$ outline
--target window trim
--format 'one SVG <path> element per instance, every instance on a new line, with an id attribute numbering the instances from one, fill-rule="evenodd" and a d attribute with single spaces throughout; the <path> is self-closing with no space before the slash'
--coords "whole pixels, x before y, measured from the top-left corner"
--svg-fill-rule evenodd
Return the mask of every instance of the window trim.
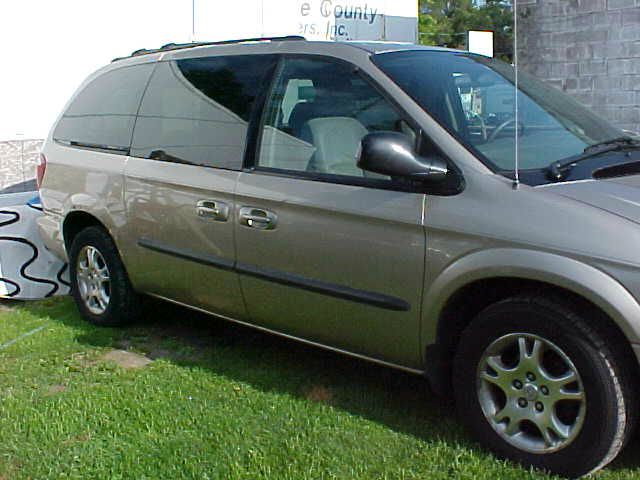
<path id="1" fill-rule="evenodd" d="M 380 95 L 416 133 L 416 151 L 420 152 L 425 144 L 425 140 L 429 141 L 424 131 L 410 114 L 377 82 L 362 68 L 349 61 L 336 57 L 320 54 L 290 53 L 281 53 L 275 65 L 275 69 L 270 73 L 271 77 L 270 81 L 266 82 L 260 98 L 260 108 L 253 112 L 257 118 L 251 117 L 249 127 L 246 145 L 246 151 L 243 164 L 243 172 L 309 181 L 347 185 L 376 189 L 435 195 L 454 195 L 460 193 L 464 188 L 464 180 L 460 171 L 450 159 L 431 141 L 432 145 L 436 148 L 449 167 L 459 179 L 458 186 L 449 190 L 440 188 L 439 184 L 434 185 L 427 182 L 417 182 L 394 179 L 388 180 L 333 174 L 281 169 L 256 165 L 260 155 L 262 137 L 266 119 L 265 110 L 267 103 L 271 98 L 277 79 L 277 74 L 283 67 L 285 61 L 293 59 L 314 59 L 327 62 L 346 65 Z"/>
<path id="2" fill-rule="evenodd" d="M 70 140 L 54 139 L 54 142 L 60 145 L 70 148 L 75 148 L 85 150 L 94 151 L 111 154 L 129 156 L 130 149 L 126 147 L 105 145 L 101 144 L 97 144 Z"/>

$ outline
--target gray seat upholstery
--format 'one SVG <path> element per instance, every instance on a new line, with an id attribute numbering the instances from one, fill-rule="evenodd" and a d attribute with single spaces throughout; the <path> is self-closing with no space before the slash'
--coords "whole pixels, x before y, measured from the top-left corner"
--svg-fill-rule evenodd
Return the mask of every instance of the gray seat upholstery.
<path id="1" fill-rule="evenodd" d="M 309 132 L 305 132 L 307 122 L 315 118 L 334 117 L 352 117 L 354 113 L 355 107 L 353 103 L 353 96 L 350 84 L 339 81 L 339 79 L 332 78 L 330 79 L 316 79 L 315 93 L 313 101 L 305 101 L 297 103 L 293 108 L 288 119 L 288 125 L 292 134 L 298 138 L 309 140 L 303 136 Z"/>
<path id="2" fill-rule="evenodd" d="M 309 165 L 308 171 L 341 175 L 364 176 L 363 171 L 356 166 L 356 155 L 362 139 L 369 131 L 356 119 L 347 117 L 324 117 L 310 120 L 306 124 L 312 143 L 316 149 Z"/>

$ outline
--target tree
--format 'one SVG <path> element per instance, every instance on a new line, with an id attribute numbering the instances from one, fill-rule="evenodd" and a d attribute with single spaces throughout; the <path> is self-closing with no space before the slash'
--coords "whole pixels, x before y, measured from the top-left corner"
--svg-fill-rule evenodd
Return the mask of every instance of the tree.
<path id="1" fill-rule="evenodd" d="M 455 48 L 466 48 L 468 30 L 490 30 L 494 32 L 496 55 L 510 58 L 512 54 L 513 33 L 513 11 L 510 2 L 502 0 L 486 0 L 483 5 L 478 6 L 473 0 L 420 0 L 419 28 L 420 38 L 420 43 Z"/>

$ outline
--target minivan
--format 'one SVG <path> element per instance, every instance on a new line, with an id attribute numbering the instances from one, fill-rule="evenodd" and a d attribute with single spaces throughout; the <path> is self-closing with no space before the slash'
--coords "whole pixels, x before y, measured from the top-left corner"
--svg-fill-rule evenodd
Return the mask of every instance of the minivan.
<path id="1" fill-rule="evenodd" d="M 564 94 L 521 72 L 517 83 L 512 65 L 463 51 L 396 43 L 311 42 L 297 36 L 216 43 L 172 44 L 116 60 L 89 77 L 70 100 L 44 144 L 37 177 L 44 209 L 38 228 L 48 248 L 70 263 L 72 293 L 82 317 L 97 325 L 124 325 L 139 316 L 141 295 L 151 296 L 310 344 L 425 376 L 435 392 L 453 395 L 460 415 L 475 437 L 499 457 L 567 476 L 581 476 L 609 464 L 629 439 L 637 422 L 640 342 L 640 145 L 635 137 L 616 128 Z"/>

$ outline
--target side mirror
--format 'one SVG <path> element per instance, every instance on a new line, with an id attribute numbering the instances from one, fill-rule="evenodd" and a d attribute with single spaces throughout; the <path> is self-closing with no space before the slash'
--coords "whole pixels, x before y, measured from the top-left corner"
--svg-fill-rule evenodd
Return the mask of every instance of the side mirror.
<path id="1" fill-rule="evenodd" d="M 393 177 L 403 177 L 415 180 L 439 181 L 444 179 L 448 171 L 447 165 L 444 159 L 437 157 L 425 158 L 416 154 L 410 140 L 404 133 L 386 131 L 368 133 L 361 141 L 361 148 L 357 166 L 363 170 Z"/>

